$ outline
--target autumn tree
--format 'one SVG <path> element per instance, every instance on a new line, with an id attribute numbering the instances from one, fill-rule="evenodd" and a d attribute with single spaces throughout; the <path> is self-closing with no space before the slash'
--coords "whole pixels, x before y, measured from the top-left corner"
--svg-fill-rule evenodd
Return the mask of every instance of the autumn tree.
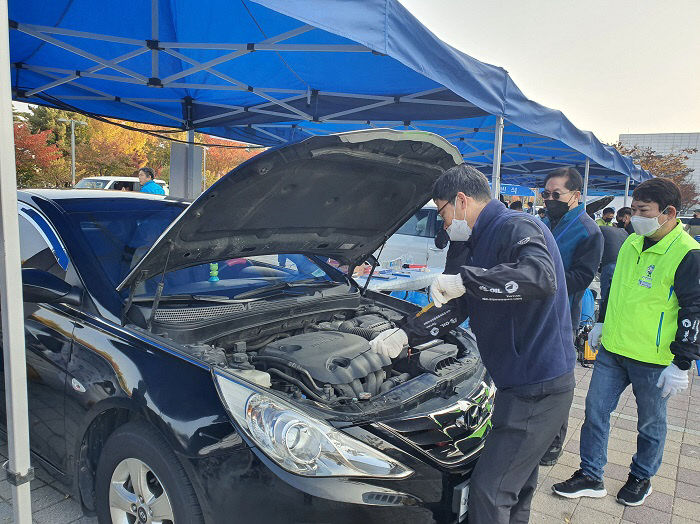
<path id="1" fill-rule="evenodd" d="M 630 156 L 645 169 L 655 176 L 674 180 L 681 190 L 681 206 L 683 210 L 691 209 L 700 204 L 700 196 L 699 189 L 694 183 L 692 177 L 693 170 L 687 166 L 688 155 L 695 153 L 699 150 L 688 148 L 665 154 L 658 153 L 651 148 L 644 148 L 636 145 L 631 147 L 618 142 L 615 146 L 622 154 Z"/>
<path id="2" fill-rule="evenodd" d="M 171 140 L 187 140 L 186 132 L 164 132 L 160 126 L 137 124 L 116 120 L 109 121 L 89 118 L 79 114 L 48 107 L 30 106 L 26 113 L 15 112 L 14 121 L 24 123 L 30 134 L 43 136 L 39 141 L 45 146 L 54 146 L 53 151 L 57 151 L 63 156 L 53 163 L 34 167 L 25 166 L 24 176 L 25 184 L 62 187 L 70 177 L 70 123 L 60 121 L 73 119 L 85 121 L 88 125 L 75 127 L 76 137 L 76 174 L 78 179 L 88 176 L 130 176 L 140 167 L 147 165 L 155 170 L 157 177 L 169 181 Z M 260 149 L 248 149 L 245 144 L 195 133 L 195 142 L 213 144 L 205 149 L 205 184 L 207 188 L 223 175 L 258 152 Z M 43 150 L 38 152 L 40 157 L 44 154 Z M 31 144 L 39 143 L 35 140 Z"/>
<path id="3" fill-rule="evenodd" d="M 202 135 L 202 143 L 213 144 L 213 146 L 207 148 L 205 152 L 206 157 L 205 162 L 205 171 L 203 175 L 205 182 L 205 187 L 209 187 L 220 178 L 231 170 L 250 158 L 256 155 L 262 149 L 248 148 L 246 144 L 229 140 L 219 138 L 208 135 Z M 235 146 L 233 147 L 216 147 L 218 146 Z"/>
<path id="4" fill-rule="evenodd" d="M 130 176 L 138 168 L 146 164 L 147 158 L 145 151 L 147 138 L 145 134 L 130 130 L 98 120 L 91 120 L 89 126 L 91 130 L 88 141 L 76 148 L 76 170 L 83 176 Z"/>
<path id="5" fill-rule="evenodd" d="M 29 125 L 22 121 L 16 121 L 14 125 L 15 157 L 16 162 L 17 182 L 18 187 L 41 186 L 49 185 L 54 186 L 62 186 L 60 176 L 62 155 L 60 149 L 54 144 L 49 143 L 51 132 L 47 130 L 36 133 L 32 133 Z M 59 175 L 58 180 L 55 175 Z"/>
<path id="6" fill-rule="evenodd" d="M 24 114 L 29 125 L 32 133 L 37 133 L 43 131 L 50 130 L 51 132 L 48 142 L 50 144 L 56 144 L 63 153 L 64 156 L 70 156 L 70 122 L 62 122 L 61 119 L 66 120 L 71 120 L 88 121 L 87 117 L 77 113 L 60 110 L 48 107 L 38 106 L 30 106 L 30 112 Z M 76 145 L 82 144 L 89 140 L 91 130 L 89 126 L 75 126 L 75 139 Z"/>

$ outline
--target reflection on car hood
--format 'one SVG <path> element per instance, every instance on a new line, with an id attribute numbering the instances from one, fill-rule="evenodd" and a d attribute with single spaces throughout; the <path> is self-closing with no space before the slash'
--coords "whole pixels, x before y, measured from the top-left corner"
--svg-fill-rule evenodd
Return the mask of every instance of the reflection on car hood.
<path id="1" fill-rule="evenodd" d="M 299 253 L 329 257 L 343 262 L 356 264 L 364 260 L 429 199 L 433 182 L 443 171 L 463 162 L 458 150 L 443 138 L 427 132 L 372 129 L 368 130 L 316 137 L 261 153 L 228 173 L 202 194 L 170 225 L 119 286 L 118 290 L 162 272 L 237 257 L 273 253 Z"/>

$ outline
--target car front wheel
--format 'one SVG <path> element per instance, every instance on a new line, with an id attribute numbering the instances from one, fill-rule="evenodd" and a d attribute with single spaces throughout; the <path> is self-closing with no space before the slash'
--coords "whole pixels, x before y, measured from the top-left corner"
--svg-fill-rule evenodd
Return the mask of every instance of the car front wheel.
<path id="1" fill-rule="evenodd" d="M 200 507 L 191 484 L 178 460 L 161 435 L 153 428 L 143 423 L 128 423 L 115 431 L 110 437 L 104 447 L 97 466 L 96 485 L 97 516 L 100 524 L 174 524 L 203 522 Z"/>

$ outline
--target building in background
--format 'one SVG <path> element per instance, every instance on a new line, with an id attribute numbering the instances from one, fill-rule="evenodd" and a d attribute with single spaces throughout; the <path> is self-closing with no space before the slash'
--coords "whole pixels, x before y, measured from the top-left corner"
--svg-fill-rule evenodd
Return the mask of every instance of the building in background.
<path id="1" fill-rule="evenodd" d="M 682 150 L 687 148 L 698 149 L 697 153 L 690 155 L 686 163 L 688 167 L 694 170 L 692 174 L 696 187 L 700 188 L 700 132 L 693 133 L 660 133 L 638 134 L 619 134 L 619 140 L 624 146 L 631 147 L 636 145 L 642 148 L 650 148 L 661 154 L 665 154 Z"/>

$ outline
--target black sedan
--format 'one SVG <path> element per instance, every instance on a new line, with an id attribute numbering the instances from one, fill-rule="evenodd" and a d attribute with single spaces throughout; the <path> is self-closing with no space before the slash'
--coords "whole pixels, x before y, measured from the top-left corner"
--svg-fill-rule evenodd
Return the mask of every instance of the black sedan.
<path id="1" fill-rule="evenodd" d="M 452 522 L 464 519 L 469 475 L 489 429 L 494 389 L 482 366 L 472 334 L 457 327 L 447 337 L 404 350 L 395 360 L 374 352 L 368 342 L 383 330 L 394 329 L 417 308 L 402 300 L 360 289 L 348 275 L 428 200 L 433 179 L 460 160 L 458 151 L 435 135 L 377 130 L 316 138 L 261 154 L 221 179 L 192 204 L 157 196 L 86 190 L 31 190 L 18 193 L 26 337 L 31 451 L 101 523 Z"/>

